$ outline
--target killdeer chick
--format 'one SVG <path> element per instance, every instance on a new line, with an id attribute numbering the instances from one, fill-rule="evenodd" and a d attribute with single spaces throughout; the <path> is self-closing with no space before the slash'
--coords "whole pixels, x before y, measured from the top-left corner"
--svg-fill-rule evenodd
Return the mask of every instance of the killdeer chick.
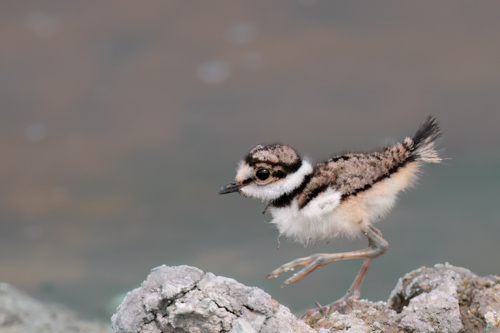
<path id="1" fill-rule="evenodd" d="M 321 310 L 330 312 L 343 309 L 354 299 L 359 299 L 361 286 L 372 260 L 384 254 L 388 248 L 388 242 L 382 238 L 382 233 L 372 225 L 388 212 L 394 206 L 397 194 L 413 185 L 423 163 L 440 163 L 441 159 L 435 147 L 435 141 L 440 135 L 439 125 L 433 116 L 429 116 L 412 138 L 408 137 L 399 143 L 371 153 L 350 153 L 336 156 L 325 161 L 313 164 L 306 159 L 302 159 L 292 148 L 282 144 L 258 145 L 251 149 L 239 164 L 235 180 L 220 189 L 219 194 L 238 192 L 243 195 L 260 199 L 268 204 L 268 209 L 273 217 L 272 223 L 276 225 L 280 234 L 304 244 L 321 240 L 328 240 L 341 236 L 352 236 L 365 235 L 368 239 L 368 247 L 362 250 L 340 253 L 320 253 L 294 260 L 277 268 L 266 277 L 271 278 L 299 266 L 306 266 L 284 282 L 284 286 L 299 281 L 316 269 L 336 261 L 355 259 L 364 259 L 361 269 L 344 297 Z"/>

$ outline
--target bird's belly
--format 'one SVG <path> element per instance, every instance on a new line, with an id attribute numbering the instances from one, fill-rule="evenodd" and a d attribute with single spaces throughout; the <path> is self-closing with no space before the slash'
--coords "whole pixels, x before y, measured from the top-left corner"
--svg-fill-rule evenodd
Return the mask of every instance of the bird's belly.
<path id="1" fill-rule="evenodd" d="M 272 223 L 276 225 L 281 235 L 303 244 L 314 243 L 315 241 L 328 240 L 341 236 L 346 236 L 353 237 L 357 235 L 361 232 L 360 224 L 352 222 L 342 209 L 336 208 L 324 214 L 313 215 L 309 214 L 303 209 L 299 209 L 295 200 L 291 205 L 286 207 L 270 207 L 270 211 L 273 217 Z"/>

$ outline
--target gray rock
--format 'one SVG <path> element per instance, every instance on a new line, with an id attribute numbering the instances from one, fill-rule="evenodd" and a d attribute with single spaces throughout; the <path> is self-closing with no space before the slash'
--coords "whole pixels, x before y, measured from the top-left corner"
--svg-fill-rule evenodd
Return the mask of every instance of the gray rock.
<path id="1" fill-rule="evenodd" d="M 29 333 L 33 332 L 40 333 L 109 333 L 110 331 L 102 325 L 81 320 L 75 313 L 59 305 L 47 304 L 37 301 L 5 283 L 0 283 L 0 332 L 5 333 Z"/>
<path id="2" fill-rule="evenodd" d="M 445 264 L 429 268 L 423 267 L 407 274 L 399 280 L 387 302 L 354 301 L 351 307 L 343 314 L 336 312 L 326 317 L 317 313 L 299 320 L 287 309 L 258 288 L 245 286 L 232 279 L 216 276 L 188 266 L 171 267 L 163 266 L 153 270 L 141 286 L 128 294 L 112 319 L 112 327 L 119 333 L 242 332 L 318 332 L 323 333 L 340 331 L 347 332 L 500 332 L 500 277 L 495 276 L 479 277 L 466 269 Z"/>
<path id="3" fill-rule="evenodd" d="M 162 266 L 153 270 L 140 287 L 127 294 L 124 300 L 112 318 L 112 326 L 115 331 L 121 333 L 161 333 L 179 333 L 183 332 L 202 333 L 230 332 L 235 333 L 272 332 L 315 332 L 310 328 L 291 314 L 287 308 L 281 305 L 259 288 L 244 286 L 233 279 L 217 276 L 211 273 L 204 273 L 197 268 L 186 266 L 170 267 Z"/>
<path id="4" fill-rule="evenodd" d="M 345 314 L 334 313 L 328 317 L 319 318 L 303 318 L 318 331 L 331 332 L 436 332 L 500 332 L 500 277 L 496 276 L 479 277 L 469 270 L 447 264 L 438 264 L 431 268 L 423 267 L 407 274 L 398 281 L 387 302 L 371 302 L 364 300 L 353 302 L 352 308 Z"/>
<path id="5" fill-rule="evenodd" d="M 438 264 L 431 268 L 423 267 L 407 274 L 399 280 L 388 301 L 389 306 L 399 312 L 401 317 L 400 328 L 414 332 L 500 332 L 500 328 L 495 318 L 499 318 L 500 310 L 500 277 L 491 275 L 481 278 L 467 269 L 446 264 Z M 427 327 L 424 331 L 421 327 L 424 322 Z"/>

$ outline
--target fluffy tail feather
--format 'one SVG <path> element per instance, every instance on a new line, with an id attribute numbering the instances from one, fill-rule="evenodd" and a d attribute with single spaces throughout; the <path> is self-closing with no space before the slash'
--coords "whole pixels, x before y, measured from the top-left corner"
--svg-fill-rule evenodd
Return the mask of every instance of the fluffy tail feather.
<path id="1" fill-rule="evenodd" d="M 440 127 L 436 119 L 432 116 L 428 116 L 426 120 L 419 128 L 413 138 L 406 138 L 405 143 L 410 146 L 410 150 L 414 159 L 419 160 L 430 163 L 440 163 L 442 159 L 439 154 L 435 147 L 435 142 L 441 135 Z"/>

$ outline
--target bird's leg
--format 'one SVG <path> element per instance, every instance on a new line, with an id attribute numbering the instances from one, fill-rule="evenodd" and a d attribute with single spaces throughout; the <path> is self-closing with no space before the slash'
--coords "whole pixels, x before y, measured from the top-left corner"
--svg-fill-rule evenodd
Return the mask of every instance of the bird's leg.
<path id="1" fill-rule="evenodd" d="M 324 266 L 332 262 L 353 259 L 371 259 L 376 258 L 385 253 L 388 247 L 388 242 L 382 238 L 380 231 L 371 226 L 364 231 L 364 233 L 369 241 L 369 247 L 361 250 L 348 252 L 328 254 L 330 253 L 319 253 L 306 257 L 297 259 L 281 266 L 269 274 L 266 278 L 271 278 L 276 277 L 284 272 L 289 271 L 298 266 L 306 266 L 301 270 L 290 278 L 286 280 L 283 286 L 299 281 L 316 269 Z"/>
<path id="2" fill-rule="evenodd" d="M 324 315 L 328 315 L 336 311 L 344 311 L 348 306 L 352 306 L 352 301 L 360 298 L 360 290 L 369 267 L 373 259 L 383 254 L 388 249 L 388 244 L 382 237 L 382 233 L 377 229 L 370 226 L 370 230 L 365 233 L 369 241 L 369 248 L 374 249 L 374 256 L 366 258 L 365 259 L 359 272 L 345 295 L 340 299 L 326 306 L 323 306 L 319 309 L 314 309 L 306 311 L 300 318 L 307 323 L 312 323 L 318 320 Z"/>
<path id="3" fill-rule="evenodd" d="M 317 320 L 321 318 L 321 316 L 325 315 L 327 316 L 331 314 L 335 311 L 341 311 L 352 305 L 352 301 L 359 299 L 360 295 L 360 290 L 367 272 L 373 258 L 369 258 L 365 259 L 361 268 L 355 279 L 346 293 L 343 297 L 336 301 L 329 304 L 318 309 L 312 309 L 305 312 L 301 317 L 301 319 L 307 322 L 312 322 Z"/>
<path id="4" fill-rule="evenodd" d="M 285 282 L 283 286 L 299 281 L 316 269 L 324 266 L 332 262 L 353 259 L 365 259 L 359 272 L 345 296 L 323 308 L 328 308 L 328 314 L 350 305 L 351 300 L 360 298 L 360 290 L 368 269 L 373 259 L 378 257 L 385 253 L 389 246 L 387 241 L 382 238 L 382 233 L 371 225 L 364 233 L 368 239 L 369 243 L 368 247 L 362 250 L 341 253 L 327 254 L 315 254 L 311 256 L 297 259 L 280 267 L 272 272 L 266 277 L 270 278 L 275 277 L 284 272 L 290 270 L 295 267 L 302 266 L 307 266 L 287 280 Z M 314 315 L 317 316 L 320 312 L 317 310 L 309 310 L 301 317 L 307 319 Z"/>

